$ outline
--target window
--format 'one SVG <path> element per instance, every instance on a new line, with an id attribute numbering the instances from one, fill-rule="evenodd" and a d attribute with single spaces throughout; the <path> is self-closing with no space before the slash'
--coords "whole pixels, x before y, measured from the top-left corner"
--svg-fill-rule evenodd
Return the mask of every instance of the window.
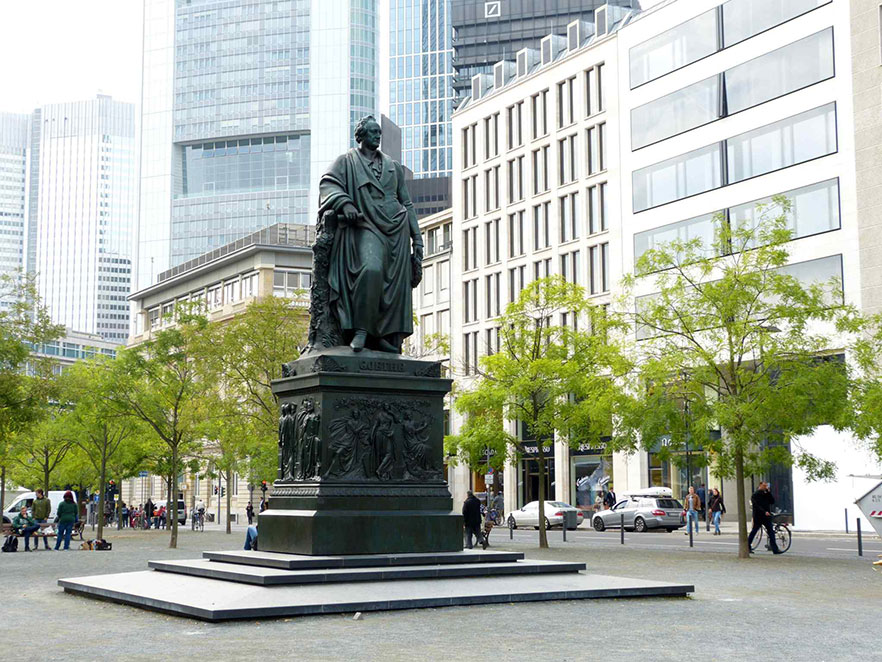
<path id="1" fill-rule="evenodd" d="M 469 168 L 477 163 L 477 154 L 476 150 L 477 144 L 477 122 L 462 129 L 463 168 Z"/>
<path id="2" fill-rule="evenodd" d="M 547 99 L 549 90 L 546 89 L 531 97 L 531 116 L 532 120 L 531 129 L 531 138 L 535 139 L 548 134 L 547 115 Z"/>
<path id="3" fill-rule="evenodd" d="M 508 215 L 509 252 L 509 258 L 513 258 L 524 254 L 525 250 L 524 233 L 524 211 L 519 211 Z"/>
<path id="4" fill-rule="evenodd" d="M 694 62 L 718 50 L 717 9 L 712 9 L 631 48 L 629 53 L 630 69 L 630 87 L 633 88 Z"/>
<path id="5" fill-rule="evenodd" d="M 499 219 L 495 219 L 484 223 L 485 237 L 485 265 L 493 264 L 499 261 L 500 257 L 499 246 Z"/>
<path id="6" fill-rule="evenodd" d="M 738 227 L 746 225 L 757 227 L 763 214 L 768 218 L 773 218 L 785 212 L 788 225 L 796 239 L 822 233 L 840 228 L 839 188 L 837 178 L 782 193 L 790 202 L 790 209 L 786 212 L 771 198 L 754 201 L 730 208 L 727 214 L 729 222 Z"/>
<path id="7" fill-rule="evenodd" d="M 149 324 L 149 329 L 152 330 L 159 328 L 161 321 L 161 316 L 159 307 L 149 310 L 148 312 Z"/>
<path id="8" fill-rule="evenodd" d="M 477 216 L 477 174 L 463 180 L 463 218 L 471 218 Z"/>
<path id="9" fill-rule="evenodd" d="M 604 182 L 588 188 L 588 233 L 593 234 L 607 230 L 607 183 Z"/>
<path id="10" fill-rule="evenodd" d="M 558 105 L 557 110 L 558 128 L 568 126 L 574 122 L 575 116 L 575 87 L 576 77 L 574 76 L 557 84 L 557 97 Z"/>
<path id="11" fill-rule="evenodd" d="M 474 227 L 463 231 L 463 271 L 468 271 L 477 268 L 477 228 Z"/>
<path id="12" fill-rule="evenodd" d="M 496 166 L 489 169 L 485 170 L 484 174 L 485 202 L 485 211 L 489 211 L 498 209 L 500 205 L 499 198 L 499 172 L 500 166 Z"/>
<path id="13" fill-rule="evenodd" d="M 472 279 L 463 282 L 463 319 L 466 324 L 477 320 L 477 289 L 478 279 Z"/>
<path id="14" fill-rule="evenodd" d="M 507 145 L 508 149 L 512 149 L 523 144 L 522 123 L 523 102 L 519 102 L 506 108 L 507 130 Z"/>
<path id="15" fill-rule="evenodd" d="M 740 135 L 728 140 L 726 149 L 729 183 L 737 182 L 836 152 L 837 147 L 835 102 L 799 114 Z"/>
<path id="16" fill-rule="evenodd" d="M 520 156 L 508 161 L 508 203 L 516 202 L 523 199 L 524 195 L 523 186 L 523 171 L 524 157 Z"/>
<path id="17" fill-rule="evenodd" d="M 239 300 L 240 286 L 238 279 L 226 281 L 223 287 L 224 291 L 223 296 L 225 303 L 232 303 Z"/>
<path id="18" fill-rule="evenodd" d="M 588 175 L 593 175 L 606 169 L 606 123 L 601 123 L 588 129 L 586 133 L 586 143 L 588 167 Z"/>
<path id="19" fill-rule="evenodd" d="M 585 85 L 585 115 L 589 116 L 605 110 L 603 88 L 603 78 L 604 64 L 601 63 L 585 71 L 584 75 Z"/>
<path id="20" fill-rule="evenodd" d="M 220 308 L 223 304 L 222 287 L 219 285 L 208 289 L 208 303 L 209 309 L 215 309 Z"/>
<path id="21" fill-rule="evenodd" d="M 516 301 L 523 290 L 525 286 L 525 266 L 518 266 L 508 270 L 509 288 L 509 302 Z"/>
<path id="22" fill-rule="evenodd" d="M 274 296 L 285 297 L 294 297 L 308 289 L 310 284 L 311 275 L 308 273 L 281 271 L 275 271 L 273 275 L 273 292 Z M 209 292 L 209 305 L 211 305 L 211 292 Z"/>
<path id="23" fill-rule="evenodd" d="M 439 296 L 440 300 L 447 300 L 444 293 L 449 289 L 450 275 L 450 260 L 445 260 L 445 261 L 438 263 L 439 283 L 439 290 L 442 294 Z"/>
<path id="24" fill-rule="evenodd" d="M 605 243 L 589 247 L 589 288 L 590 294 L 597 294 L 609 291 L 609 243 Z"/>
<path id="25" fill-rule="evenodd" d="M 577 136 L 574 134 L 558 141 L 558 181 L 560 185 L 570 183 L 576 180 L 578 176 L 577 171 L 577 153 L 576 142 Z"/>
<path id="26" fill-rule="evenodd" d="M 702 245 L 707 248 L 707 256 L 712 257 L 716 229 L 715 218 L 716 214 L 712 213 L 674 223 L 669 224 L 644 232 L 636 234 L 634 238 L 635 244 L 635 263 L 647 250 L 659 248 L 662 244 L 668 244 L 673 241 L 689 241 L 697 239 L 701 241 Z"/>
<path id="27" fill-rule="evenodd" d="M 500 327 L 495 327 L 485 330 L 485 343 L 487 356 L 500 352 Z"/>
<path id="28" fill-rule="evenodd" d="M 241 284 L 241 291 L 243 299 L 257 296 L 258 292 L 258 273 L 251 273 L 253 274 L 248 274 L 242 277 Z"/>
<path id="29" fill-rule="evenodd" d="M 580 251 L 577 250 L 560 256 L 560 274 L 567 282 L 579 284 L 580 260 Z"/>
<path id="30" fill-rule="evenodd" d="M 722 13 L 724 29 L 724 48 L 733 45 L 822 5 L 828 4 L 831 0 L 731 0 L 722 6 Z"/>
<path id="31" fill-rule="evenodd" d="M 579 238 L 579 220 L 578 191 L 559 198 L 559 235 L 561 244 Z"/>
<path id="32" fill-rule="evenodd" d="M 641 169 L 633 172 L 633 207 L 636 212 L 717 188 L 722 185 L 721 159 L 721 144 L 716 143 Z"/>
<path id="33" fill-rule="evenodd" d="M 551 275 L 551 258 L 545 258 L 533 262 L 533 277 L 534 281 L 546 278 Z"/>
<path id="34" fill-rule="evenodd" d="M 487 318 L 495 317 L 500 315 L 500 274 L 496 273 L 485 276 L 485 293 L 486 315 Z"/>
<path id="35" fill-rule="evenodd" d="M 533 182 L 533 194 L 535 195 L 549 190 L 548 164 L 549 152 L 549 146 L 546 145 L 532 152 Z"/>
<path id="36" fill-rule="evenodd" d="M 464 374 L 469 375 L 477 372 L 477 350 L 478 332 L 470 332 L 464 334 L 463 341 Z"/>
<path id="37" fill-rule="evenodd" d="M 421 287 L 424 298 L 424 303 L 431 303 L 431 299 L 430 295 L 434 292 L 434 270 L 430 265 L 428 268 L 424 269 L 423 278 L 421 282 Z"/>
<path id="38" fill-rule="evenodd" d="M 833 30 L 829 28 L 732 68 L 722 74 L 705 79 L 634 109 L 631 113 L 631 129 L 632 149 L 638 149 L 714 121 L 720 118 L 763 103 L 827 79 L 833 77 Z"/>
<path id="39" fill-rule="evenodd" d="M 484 150 L 485 158 L 489 158 L 499 155 L 498 129 L 499 121 L 499 113 L 496 113 L 484 119 Z"/>
<path id="40" fill-rule="evenodd" d="M 550 202 L 544 202 L 533 207 L 533 246 L 534 250 L 540 250 L 550 246 Z"/>

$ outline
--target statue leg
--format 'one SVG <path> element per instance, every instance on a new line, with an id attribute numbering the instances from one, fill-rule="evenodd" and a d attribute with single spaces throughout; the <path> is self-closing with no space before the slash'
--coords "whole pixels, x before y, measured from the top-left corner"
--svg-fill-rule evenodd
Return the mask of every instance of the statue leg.
<path id="1" fill-rule="evenodd" d="M 374 334 L 380 320 L 380 306 L 384 289 L 385 247 L 381 240 L 369 231 L 361 230 L 359 238 L 359 255 L 361 268 L 355 281 L 351 295 L 352 315 L 353 326 L 358 330 L 365 330 L 367 335 Z"/>

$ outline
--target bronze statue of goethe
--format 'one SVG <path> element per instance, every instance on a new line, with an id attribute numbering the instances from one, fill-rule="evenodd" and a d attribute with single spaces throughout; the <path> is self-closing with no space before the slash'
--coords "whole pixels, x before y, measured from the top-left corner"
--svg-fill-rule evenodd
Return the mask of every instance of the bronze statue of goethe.
<path id="1" fill-rule="evenodd" d="M 331 252 L 323 260 L 327 273 L 327 311 L 319 311 L 320 303 L 313 301 L 313 312 L 325 312 L 335 332 L 311 332 L 310 349 L 318 349 L 317 345 L 349 344 L 354 352 L 367 348 L 400 354 L 403 340 L 413 333 L 412 289 L 418 285 L 422 276 L 423 245 L 416 216 L 406 185 L 402 166 L 380 151 L 381 127 L 371 115 L 358 122 L 355 133 L 358 146 L 337 158 L 320 180 L 319 217 Z M 318 252 L 321 236 L 317 239 L 315 276 L 317 281 L 324 278 Z M 314 286 L 313 297 L 320 293 Z M 325 340 L 315 340 L 321 334 Z"/>

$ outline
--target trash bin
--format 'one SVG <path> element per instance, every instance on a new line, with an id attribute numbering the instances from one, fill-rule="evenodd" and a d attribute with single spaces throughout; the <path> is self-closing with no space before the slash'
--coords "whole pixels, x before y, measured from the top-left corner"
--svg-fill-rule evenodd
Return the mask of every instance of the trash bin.
<path id="1" fill-rule="evenodd" d="M 565 527 L 569 530 L 576 529 L 578 525 L 577 512 L 574 510 L 567 510 L 563 512 L 563 523 Z"/>

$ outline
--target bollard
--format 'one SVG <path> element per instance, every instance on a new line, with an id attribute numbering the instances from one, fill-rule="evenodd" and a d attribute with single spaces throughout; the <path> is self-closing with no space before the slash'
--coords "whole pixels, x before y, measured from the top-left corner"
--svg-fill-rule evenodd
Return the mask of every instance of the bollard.
<path id="1" fill-rule="evenodd" d="M 687 517 L 687 524 L 689 535 L 689 546 L 692 547 L 694 546 L 693 541 L 693 532 L 692 530 L 690 518 Z"/>
<path id="2" fill-rule="evenodd" d="M 845 509 L 845 531 L 847 535 L 849 531 L 848 522 L 848 511 L 846 507 Z"/>
<path id="3" fill-rule="evenodd" d="M 857 529 L 858 551 L 858 556 L 863 556 L 862 538 L 861 527 L 861 521 L 859 516 L 857 519 Z"/>
<path id="4" fill-rule="evenodd" d="M 563 533 L 563 542 L 566 543 L 567 541 L 567 531 L 566 518 L 564 518 L 564 522 L 562 527 Z"/>
<path id="5" fill-rule="evenodd" d="M 513 533 L 514 527 L 509 524 L 510 540 L 513 540 Z"/>
<path id="6" fill-rule="evenodd" d="M 624 517 L 624 514 L 620 514 L 620 521 L 621 527 L 620 525 L 621 539 L 621 544 L 624 545 L 625 541 Z"/>

